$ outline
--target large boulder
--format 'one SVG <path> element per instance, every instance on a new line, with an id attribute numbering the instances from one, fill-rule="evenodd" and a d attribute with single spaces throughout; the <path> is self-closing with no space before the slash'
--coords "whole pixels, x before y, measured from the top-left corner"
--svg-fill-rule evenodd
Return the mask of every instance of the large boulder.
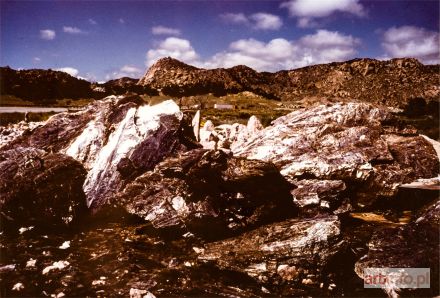
<path id="1" fill-rule="evenodd" d="M 111 201 L 123 206 L 129 213 L 137 215 L 149 221 L 157 228 L 183 228 L 207 238 L 219 238 L 263 224 L 295 215 L 290 193 L 294 186 L 287 182 L 279 173 L 276 167 L 269 163 L 233 157 L 221 151 L 210 151 L 202 149 L 195 149 L 173 158 L 169 158 L 157 165 L 154 171 L 147 172 L 137 178 L 114 197 Z"/>
<path id="2" fill-rule="evenodd" d="M 85 170 L 79 162 L 68 156 L 59 153 L 49 154 L 39 149 L 18 147 L 18 148 L 0 152 L 0 205 L 1 223 L 5 226 L 14 226 L 30 224 L 48 225 L 55 224 L 69 224 L 86 212 L 85 196 L 82 187 L 86 174 Z"/>
<path id="3" fill-rule="evenodd" d="M 322 282 L 328 287 L 331 280 L 327 277 L 328 267 L 345 246 L 344 241 L 342 241 L 340 223 L 336 215 L 303 220 L 293 219 L 267 225 L 233 238 L 205 244 L 203 248 L 197 248 L 199 261 L 214 264 L 220 268 L 245 273 L 259 281 L 270 285 L 286 283 L 293 284 L 297 290 L 302 286 L 310 287 L 314 286 L 318 288 Z M 293 295 L 292 292 L 286 294 Z"/>
<path id="4" fill-rule="evenodd" d="M 331 190 L 333 198 L 336 190 L 348 193 L 355 207 L 367 207 L 373 205 L 378 198 L 395 196 L 400 184 L 407 183 L 419 178 L 429 178 L 437 175 L 439 171 L 439 161 L 433 146 L 422 136 L 402 136 L 388 133 L 386 128 L 393 120 L 391 114 L 386 109 L 363 103 L 353 103 L 343 104 L 339 103 L 328 106 L 323 105 L 313 108 L 296 111 L 275 120 L 272 125 L 257 133 L 248 141 L 230 146 L 236 156 L 273 162 L 287 179 L 293 182 L 306 179 L 311 181 L 328 180 L 343 181 L 347 187 L 333 187 L 331 183 L 325 183 Z"/>
<path id="5" fill-rule="evenodd" d="M 82 163 L 88 172 L 84 186 L 88 205 L 94 210 L 98 210 L 114 194 L 122 188 L 125 184 L 144 172 L 153 169 L 155 165 L 166 157 L 177 152 L 197 147 L 190 128 L 185 126 L 183 114 L 171 99 L 152 106 L 146 105 L 140 96 L 132 95 L 130 96 L 111 96 L 89 105 L 83 110 L 76 113 L 61 113 L 50 118 L 45 124 L 25 133 L 14 140 L 3 145 L 2 150 L 6 150 L 17 146 L 32 147 L 50 152 L 59 152 L 70 156 Z"/>

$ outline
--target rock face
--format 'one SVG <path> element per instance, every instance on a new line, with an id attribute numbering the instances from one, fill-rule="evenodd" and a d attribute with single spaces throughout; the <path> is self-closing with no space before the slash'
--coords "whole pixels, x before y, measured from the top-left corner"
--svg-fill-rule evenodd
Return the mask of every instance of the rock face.
<path id="1" fill-rule="evenodd" d="M 297 111 L 279 118 L 270 126 L 256 134 L 246 142 L 231 145 L 234 154 L 238 156 L 272 162 L 278 166 L 284 176 L 290 181 L 311 180 L 307 182 L 299 182 L 299 185 L 316 185 L 318 197 L 314 199 L 315 204 L 320 204 L 319 193 L 331 192 L 330 200 L 334 201 L 337 193 L 347 189 L 352 200 L 360 207 L 372 205 L 379 197 L 389 197 L 395 195 L 399 184 L 410 182 L 418 178 L 429 178 L 437 175 L 439 170 L 439 161 L 433 146 L 421 136 L 400 136 L 387 133 L 386 125 L 392 120 L 390 114 L 384 109 L 361 103 L 350 103 L 323 106 Z M 301 189 L 297 189 L 294 194 L 297 198 L 307 196 L 312 194 L 301 195 Z M 323 189 L 323 183 L 312 180 L 338 180 L 334 182 L 326 182 Z M 345 188 L 340 182 L 345 183 Z"/>
<path id="2" fill-rule="evenodd" d="M 289 191 L 294 187 L 283 178 L 272 164 L 232 157 L 221 151 L 209 151 L 201 149 L 197 149 L 182 154 L 174 158 L 169 158 L 157 165 L 154 171 L 145 173 L 126 186 L 112 201 L 123 205 L 128 212 L 142 217 L 149 221 L 157 228 L 183 228 L 206 238 L 219 238 L 260 225 L 264 223 L 282 219 L 295 214 Z"/>
<path id="3" fill-rule="evenodd" d="M 384 230 L 374 234 L 369 244 L 369 249 L 368 254 L 363 257 L 356 263 L 355 270 L 360 277 L 364 279 L 364 269 L 369 268 L 430 268 L 430 289 L 401 289 L 398 284 L 389 283 L 384 289 L 389 296 L 396 297 L 402 291 L 409 291 L 412 296 L 434 296 L 438 294 L 439 290 L 439 253 L 440 247 L 439 236 L 440 232 L 439 228 L 440 222 L 440 201 L 436 201 L 423 211 L 416 220 L 406 225 L 397 228 Z"/>
<path id="4" fill-rule="evenodd" d="M 93 209 L 97 209 L 106 202 L 109 197 L 123 187 L 126 180 L 130 181 L 145 171 L 150 170 L 165 157 L 177 151 L 197 147 L 190 134 L 186 133 L 183 123 L 183 115 L 176 104 L 171 100 L 152 106 L 145 105 L 141 98 L 137 96 L 128 96 L 116 97 L 112 96 L 88 106 L 85 110 L 72 114 L 66 113 L 58 114 L 50 118 L 46 123 L 4 145 L 3 150 L 11 149 L 17 146 L 38 148 L 50 152 L 60 152 L 70 156 L 82 163 L 88 172 L 84 187 L 88 203 Z"/>
<path id="5" fill-rule="evenodd" d="M 169 95 L 177 96 L 213 93 L 219 95 L 249 91 L 270 99 L 297 101 L 313 97 L 358 100 L 373 103 L 379 103 L 402 108 L 410 105 L 409 101 L 419 98 L 428 105 L 432 102 L 438 107 L 440 91 L 438 87 L 439 74 L 437 65 L 424 65 L 414 59 L 394 59 L 387 61 L 380 61 L 372 59 L 357 59 L 344 62 L 310 66 L 298 69 L 273 73 L 259 72 L 243 65 L 225 69 L 202 69 L 191 66 L 171 58 L 164 58 L 157 61 L 140 80 L 138 84 L 151 87 Z"/>
<path id="6" fill-rule="evenodd" d="M 273 284 L 284 280 L 294 284 L 318 284 L 323 281 L 324 275 L 320 275 L 336 254 L 342 250 L 343 244 L 341 237 L 340 222 L 336 216 L 318 218 L 303 220 L 293 219 L 264 226 L 235 238 L 232 238 L 217 242 L 209 243 L 201 250 L 198 259 L 205 262 L 212 262 L 221 268 L 246 273 L 261 282 Z"/>
<path id="7" fill-rule="evenodd" d="M 79 215 L 84 214 L 86 209 L 85 198 L 82 188 L 86 174 L 85 170 L 81 164 L 70 157 L 58 153 L 48 154 L 39 149 L 17 147 L 17 148 L 0 152 L 0 206 L 1 222 L 3 226 L 13 225 L 40 224 L 46 225 L 55 224 L 67 224 L 77 219 Z"/>

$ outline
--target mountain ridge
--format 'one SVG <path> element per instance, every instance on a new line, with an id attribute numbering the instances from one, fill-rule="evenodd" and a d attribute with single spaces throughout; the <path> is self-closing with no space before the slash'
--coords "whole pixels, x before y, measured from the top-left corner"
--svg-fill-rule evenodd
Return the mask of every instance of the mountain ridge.
<path id="1" fill-rule="evenodd" d="M 138 84 L 151 87 L 167 95 L 176 96 L 186 96 L 210 93 L 217 95 L 232 94 L 245 91 L 249 91 L 270 99 L 297 101 L 309 96 L 330 97 L 365 101 L 393 106 L 401 106 L 402 101 L 406 102 L 413 98 L 423 98 L 427 101 L 439 101 L 440 89 L 437 85 L 440 79 L 439 65 L 424 65 L 414 58 L 399 58 L 383 61 L 367 58 L 359 58 L 346 61 L 313 65 L 291 70 L 282 70 L 274 73 L 266 72 L 258 72 L 247 66 L 241 65 L 228 68 L 205 69 L 192 66 L 175 59 L 169 57 L 160 59 L 148 69 L 143 77 L 139 80 Z"/>
<path id="2" fill-rule="evenodd" d="M 437 84 L 440 80 L 439 65 L 424 65 L 414 58 L 399 58 L 383 61 L 367 58 L 359 58 L 346 61 L 313 65 L 290 70 L 282 70 L 275 72 L 259 72 L 245 65 L 240 65 L 228 68 L 205 69 L 186 64 L 174 58 L 166 57 L 159 60 L 147 69 L 143 77 L 139 79 L 123 78 L 112 80 L 102 84 L 88 82 L 59 71 L 34 69 L 17 71 L 7 67 L 0 67 L 1 81 L 0 93 L 34 101 L 48 101 L 64 98 L 100 98 L 106 95 L 114 95 L 132 92 L 154 96 L 158 94 L 173 97 L 194 96 L 212 94 L 216 96 L 231 95 L 247 91 L 268 99 L 283 101 L 302 102 L 312 98 L 316 101 L 327 100 L 360 101 L 402 108 L 409 107 L 412 101 L 422 101 L 429 105 L 439 106 L 440 100 L 440 88 Z"/>

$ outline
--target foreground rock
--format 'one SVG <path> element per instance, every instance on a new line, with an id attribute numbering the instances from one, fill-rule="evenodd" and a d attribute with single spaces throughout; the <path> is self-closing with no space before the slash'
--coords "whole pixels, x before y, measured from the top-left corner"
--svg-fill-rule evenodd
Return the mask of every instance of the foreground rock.
<path id="1" fill-rule="evenodd" d="M 176 104 L 171 100 L 152 106 L 147 106 L 139 96 L 123 96 L 117 97 L 111 96 L 101 101 L 98 101 L 90 105 L 84 110 L 73 114 L 65 113 L 58 114 L 52 117 L 42 126 L 36 128 L 8 143 L 4 144 L 2 149 L 6 150 L 17 146 L 32 147 L 50 152 L 60 152 L 70 156 L 82 163 L 88 172 L 84 187 L 88 204 L 95 210 L 105 203 L 110 196 L 122 188 L 126 182 L 132 180 L 138 175 L 152 168 L 165 157 L 180 150 L 197 147 L 183 126 L 183 115 Z"/>
<path id="2" fill-rule="evenodd" d="M 83 166 L 72 158 L 61 154 L 49 154 L 39 149 L 18 147 L 18 148 L 0 152 L 0 209 L 2 226 L 40 224 L 46 225 L 57 224 L 69 224 L 86 212 L 85 197 L 82 188 L 86 174 Z"/>
<path id="3" fill-rule="evenodd" d="M 434 296 L 438 294 L 439 290 L 439 255 L 440 247 L 439 236 L 440 232 L 439 228 L 440 222 L 440 201 L 437 201 L 421 212 L 419 217 L 414 221 L 404 226 L 392 229 L 388 229 L 375 233 L 369 243 L 369 249 L 368 254 L 361 258 L 356 264 L 355 271 L 361 278 L 365 278 L 364 270 L 368 268 L 430 268 L 430 288 L 426 289 L 404 289 L 397 284 L 393 283 L 386 284 L 384 291 L 390 296 L 397 297 L 400 292 L 406 293 L 408 290 L 411 295 L 424 296 Z"/>
<path id="4" fill-rule="evenodd" d="M 124 190 L 119 193 L 111 201 L 123 205 L 128 212 L 142 217 L 149 221 L 157 228 L 183 228 L 208 238 L 220 238 L 235 232 L 242 231 L 269 222 L 296 215 L 291 200 L 290 190 L 295 187 L 287 182 L 279 173 L 276 167 L 272 164 L 259 161 L 254 161 L 233 157 L 221 151 L 210 151 L 198 149 L 184 153 L 177 157 L 168 159 L 157 165 L 154 171 L 145 173 L 126 186 Z"/>
<path id="5" fill-rule="evenodd" d="M 393 119 L 385 109 L 366 104 L 356 103 L 323 106 L 297 111 L 277 119 L 272 125 L 257 133 L 248 142 L 233 144 L 233 153 L 238 156 L 272 162 L 278 166 L 284 176 L 292 182 L 306 180 L 311 181 L 296 183 L 310 186 L 314 181 L 321 186 L 316 186 L 321 194 L 330 192 L 332 201 L 342 201 L 347 192 L 356 208 L 372 206 L 380 197 L 391 197 L 397 194 L 398 184 L 407 183 L 419 178 L 429 178 L 437 175 L 439 171 L 439 161 L 436 153 L 430 142 L 420 136 L 404 136 L 388 133 L 387 126 Z M 302 206 L 308 201 L 315 205 L 321 205 L 321 199 L 307 200 L 310 193 L 297 191 L 294 195 L 298 201 L 303 201 Z M 339 181 L 334 183 L 323 183 L 318 180 Z M 334 209 L 339 204 L 334 204 Z"/>
<path id="6" fill-rule="evenodd" d="M 204 248 L 199 250 L 198 260 L 216 264 L 219 268 L 241 272 L 245 273 L 263 283 L 272 284 L 279 284 L 283 281 L 293 284 L 319 287 L 321 282 L 325 282 L 327 288 L 331 280 L 327 276 L 327 266 L 336 255 L 345 247 L 341 237 L 340 222 L 336 216 L 303 220 L 293 219 L 265 226 L 244 234 L 238 237 L 206 244 Z"/>

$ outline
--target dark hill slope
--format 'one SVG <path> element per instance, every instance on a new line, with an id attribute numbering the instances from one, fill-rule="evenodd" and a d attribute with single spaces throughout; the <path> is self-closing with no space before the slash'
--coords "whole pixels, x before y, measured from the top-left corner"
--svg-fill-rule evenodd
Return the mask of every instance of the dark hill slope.
<path id="1" fill-rule="evenodd" d="M 0 95 L 12 95 L 27 100 L 35 102 L 51 102 L 57 99 L 67 98 L 71 99 L 86 98 L 91 98 L 93 95 L 90 82 L 76 78 L 64 72 L 59 71 L 35 69 L 25 70 L 14 70 L 8 67 L 0 67 Z"/>

